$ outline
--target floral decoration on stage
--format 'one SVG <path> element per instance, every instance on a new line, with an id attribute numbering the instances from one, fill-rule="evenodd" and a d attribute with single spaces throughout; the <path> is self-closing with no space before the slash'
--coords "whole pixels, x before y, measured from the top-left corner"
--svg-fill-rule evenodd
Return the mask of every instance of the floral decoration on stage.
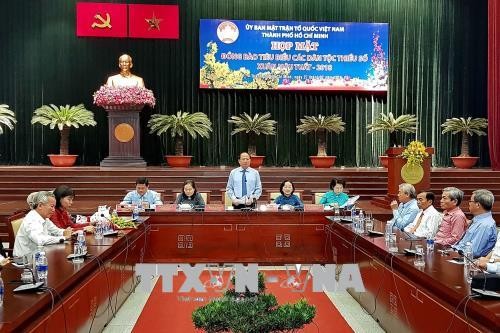
<path id="1" fill-rule="evenodd" d="M 423 162 L 425 158 L 429 156 L 425 149 L 427 148 L 425 146 L 421 141 L 415 140 L 408 145 L 402 153 L 401 156 L 407 160 L 407 164 L 412 165 L 421 165 Z"/>
<path id="2" fill-rule="evenodd" d="M 415 140 L 410 143 L 401 154 L 401 157 L 405 158 L 407 162 L 401 169 L 401 176 L 403 180 L 407 183 L 415 185 L 421 182 L 424 176 L 425 171 L 422 166 L 424 159 L 430 155 L 426 151 L 426 147 L 421 141 Z"/>
<path id="3" fill-rule="evenodd" d="M 94 104 L 98 106 L 104 107 L 120 105 L 124 106 L 147 105 L 153 108 L 155 106 L 156 100 L 152 91 L 142 87 L 117 87 L 101 86 L 100 89 L 93 94 L 94 100 Z"/>

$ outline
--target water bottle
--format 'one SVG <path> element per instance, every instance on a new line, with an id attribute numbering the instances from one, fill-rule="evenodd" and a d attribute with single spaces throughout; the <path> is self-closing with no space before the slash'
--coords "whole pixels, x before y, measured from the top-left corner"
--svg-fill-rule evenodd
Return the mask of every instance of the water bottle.
<path id="1" fill-rule="evenodd" d="M 392 221 L 388 221 L 386 224 L 385 231 L 385 241 L 388 242 L 389 242 L 390 236 L 393 230 L 393 223 Z"/>
<path id="2" fill-rule="evenodd" d="M 359 211 L 358 220 L 358 227 L 359 227 L 358 231 L 361 235 L 362 234 L 365 232 L 365 221 L 364 214 L 362 210 Z"/>
<path id="3" fill-rule="evenodd" d="M 44 280 L 46 280 L 48 275 L 48 262 L 44 251 L 41 251 L 39 255 L 38 259 L 36 263 L 36 270 L 38 277 L 39 281 Z"/>
<path id="4" fill-rule="evenodd" d="M 132 212 L 132 220 L 134 221 L 138 221 L 139 219 L 139 214 L 140 210 L 138 206 L 134 207 L 134 208 Z"/>
<path id="5" fill-rule="evenodd" d="M 466 277 L 468 283 L 471 283 L 472 279 L 473 269 L 472 265 L 473 257 L 472 243 L 471 242 L 467 242 L 465 247 L 464 250 L 464 273 Z"/>
<path id="6" fill-rule="evenodd" d="M 353 206 L 351 210 L 351 219 L 354 231 L 355 232 L 357 232 L 358 228 L 358 220 L 356 214 L 356 210 L 354 206 Z"/>
<path id="7" fill-rule="evenodd" d="M 95 233 L 94 233 L 96 241 L 97 240 L 99 240 L 103 238 L 103 223 L 100 219 L 96 222 L 95 229 Z"/>
<path id="8" fill-rule="evenodd" d="M 86 241 L 85 235 L 83 230 L 80 230 L 78 231 L 77 242 L 80 248 L 81 253 L 83 254 L 87 252 Z"/>
<path id="9" fill-rule="evenodd" d="M 428 238 L 426 242 L 427 244 L 427 253 L 430 253 L 434 251 L 434 240 L 433 238 L 429 238 L 429 240 Z"/>
<path id="10" fill-rule="evenodd" d="M 37 270 L 37 266 L 36 266 L 40 255 L 44 250 L 44 248 L 42 244 L 39 244 L 37 247 L 37 251 L 36 249 L 34 253 L 33 251 L 32 266 L 32 270 L 36 272 Z"/>
<path id="11" fill-rule="evenodd" d="M 77 240 L 75 244 L 74 245 L 74 251 L 75 257 L 73 257 L 73 263 L 83 263 L 84 261 L 84 257 L 79 255 L 85 254 L 86 250 L 85 237 L 83 234 L 83 229 L 78 232 Z"/>
<path id="12" fill-rule="evenodd" d="M 3 306 L 4 294 L 4 285 L 3 280 L 1 276 L 1 271 L 0 273 L 0 307 Z"/>

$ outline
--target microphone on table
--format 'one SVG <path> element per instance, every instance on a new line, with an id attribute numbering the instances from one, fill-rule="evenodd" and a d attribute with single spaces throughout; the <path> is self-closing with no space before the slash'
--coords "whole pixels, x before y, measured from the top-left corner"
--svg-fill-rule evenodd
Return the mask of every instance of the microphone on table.
<path id="1" fill-rule="evenodd" d="M 35 275 L 31 267 L 30 267 L 26 264 L 24 267 L 24 269 L 29 271 L 31 273 L 32 277 L 32 283 L 24 284 L 21 285 L 13 290 L 13 292 L 25 292 L 36 291 L 45 284 L 43 283 L 45 282 L 36 282 Z"/>
<path id="2" fill-rule="evenodd" d="M 471 286 L 471 290 L 481 296 L 489 297 L 500 298 L 500 293 L 496 292 L 496 291 L 500 290 L 500 275 L 496 274 L 489 274 L 486 270 L 481 268 L 476 262 L 464 255 L 464 251 L 460 249 L 457 251 L 464 259 L 468 263 L 481 272 L 476 274 L 472 277 Z"/>
<path id="3" fill-rule="evenodd" d="M 412 250 L 414 240 L 415 241 L 421 241 L 427 239 L 424 237 L 420 237 L 410 233 L 403 230 L 402 232 L 403 232 L 406 237 L 404 237 L 404 240 L 409 241 L 410 241 L 410 250 Z"/>

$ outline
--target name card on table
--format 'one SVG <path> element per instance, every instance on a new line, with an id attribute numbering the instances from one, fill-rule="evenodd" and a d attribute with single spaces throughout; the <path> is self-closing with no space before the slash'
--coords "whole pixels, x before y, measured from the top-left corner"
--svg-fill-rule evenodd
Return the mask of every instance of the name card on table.
<path id="1" fill-rule="evenodd" d="M 309 212 L 320 212 L 324 211 L 324 209 L 323 205 L 311 204 L 304 204 L 304 211 Z"/>
<path id="2" fill-rule="evenodd" d="M 162 205 L 156 205 L 155 210 L 157 212 L 175 212 L 177 209 L 177 205 L 175 204 L 166 204 Z"/>

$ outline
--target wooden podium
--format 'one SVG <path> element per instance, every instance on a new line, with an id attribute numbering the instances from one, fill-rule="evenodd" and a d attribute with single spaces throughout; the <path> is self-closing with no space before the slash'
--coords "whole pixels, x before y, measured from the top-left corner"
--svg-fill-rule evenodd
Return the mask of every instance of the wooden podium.
<path id="1" fill-rule="evenodd" d="M 388 172 L 387 195 L 384 197 L 376 197 L 372 199 L 372 204 L 384 208 L 390 208 L 390 202 L 397 199 L 397 196 L 400 184 L 406 182 L 401 175 L 401 170 L 407 161 L 402 157 L 400 157 L 405 148 L 406 147 L 391 147 L 386 150 L 386 154 L 388 157 Z M 428 146 L 425 151 L 430 155 L 424 159 L 422 166 L 424 173 L 422 179 L 417 184 L 411 184 L 416 188 L 417 193 L 422 190 L 426 190 L 430 188 L 430 177 L 431 157 L 434 152 L 434 148 Z"/>
<path id="2" fill-rule="evenodd" d="M 108 118 L 109 155 L 100 162 L 100 167 L 145 167 L 146 163 L 140 155 L 140 120 L 139 115 L 144 105 L 112 105 L 104 107 L 109 117 Z"/>

